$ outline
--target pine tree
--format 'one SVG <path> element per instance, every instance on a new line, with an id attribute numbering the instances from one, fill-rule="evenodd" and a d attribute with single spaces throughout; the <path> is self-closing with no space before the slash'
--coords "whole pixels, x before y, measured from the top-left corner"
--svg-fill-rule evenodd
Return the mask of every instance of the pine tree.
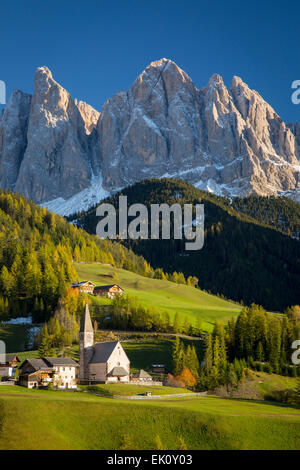
<path id="1" fill-rule="evenodd" d="M 185 351 L 183 343 L 180 340 L 178 353 L 177 355 L 177 359 L 175 364 L 174 375 L 178 375 L 185 367 Z"/>
<path id="2" fill-rule="evenodd" d="M 225 382 L 227 390 L 227 392 L 229 392 L 229 388 L 233 389 L 237 387 L 238 381 L 237 376 L 233 364 L 228 364 L 226 368 L 225 375 Z"/>
<path id="3" fill-rule="evenodd" d="M 212 339 L 212 335 L 209 333 L 208 332 L 205 338 L 205 353 L 204 357 L 205 369 L 207 375 L 209 375 L 213 366 L 213 354 Z"/>
<path id="4" fill-rule="evenodd" d="M 51 351 L 50 338 L 48 331 L 47 324 L 45 323 L 43 327 L 41 332 L 39 345 L 38 350 L 39 356 L 40 358 L 47 357 L 49 354 L 50 349 Z"/>
<path id="5" fill-rule="evenodd" d="M 35 254 L 30 254 L 28 261 L 25 266 L 23 282 L 24 289 L 27 297 L 31 297 L 38 296 L 41 292 L 41 287 L 42 275 L 40 267 Z"/>
<path id="6" fill-rule="evenodd" d="M 177 375 L 179 367 L 178 366 L 179 352 L 181 347 L 181 343 L 179 338 L 177 335 L 173 344 L 172 351 L 172 370 L 174 375 Z"/>
<path id="7" fill-rule="evenodd" d="M 192 373 L 195 377 L 198 377 L 199 375 L 200 366 L 198 357 L 195 346 L 193 345 L 191 349 L 191 367 L 190 369 Z"/>
<path id="8" fill-rule="evenodd" d="M 257 361 L 262 362 L 264 361 L 264 352 L 263 347 L 261 342 L 260 340 L 257 346 L 256 355 L 256 357 Z"/>
<path id="9" fill-rule="evenodd" d="M 190 325 L 187 315 L 185 317 L 183 328 L 183 332 L 186 334 L 188 334 L 190 326 Z"/>
<path id="10" fill-rule="evenodd" d="M 221 362 L 220 351 L 220 345 L 219 336 L 215 336 L 214 340 L 213 341 L 213 364 L 218 370 L 220 367 Z"/>
<path id="11" fill-rule="evenodd" d="M 52 333 L 55 347 L 59 347 L 61 340 L 61 327 L 59 323 L 59 320 L 56 318 L 54 322 Z"/>
<path id="12" fill-rule="evenodd" d="M 0 287 L 2 291 L 4 294 L 5 295 L 9 297 L 11 295 L 14 285 L 14 281 L 13 277 L 9 272 L 6 266 L 4 265 L 2 268 L 0 275 Z"/>
<path id="13" fill-rule="evenodd" d="M 198 313 L 196 321 L 196 329 L 195 334 L 200 337 L 201 336 L 202 326 L 202 320 L 200 315 Z"/>
<path id="14" fill-rule="evenodd" d="M 180 318 L 178 312 L 176 312 L 174 317 L 173 328 L 174 333 L 180 333 L 181 331 L 181 325 Z"/>
<path id="15" fill-rule="evenodd" d="M 170 325 L 170 316 L 168 312 L 166 311 L 164 311 L 162 315 L 163 329 L 165 332 L 169 332 L 171 328 Z"/>

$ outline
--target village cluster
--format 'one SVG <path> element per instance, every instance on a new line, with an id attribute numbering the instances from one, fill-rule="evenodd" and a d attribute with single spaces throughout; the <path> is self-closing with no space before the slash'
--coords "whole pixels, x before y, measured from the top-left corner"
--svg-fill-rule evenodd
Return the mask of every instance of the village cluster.
<path id="1" fill-rule="evenodd" d="M 93 384 L 116 383 L 131 383 L 139 384 L 151 383 L 151 385 L 162 385 L 162 382 L 154 381 L 151 375 L 142 369 L 136 374 L 130 374 L 130 362 L 122 346 L 119 341 L 94 343 L 94 331 L 90 315 L 88 304 L 86 304 L 84 314 L 82 318 L 79 335 L 79 363 L 68 357 L 59 357 L 53 358 L 48 357 L 37 359 L 27 359 L 20 365 L 20 358 L 15 354 L 6 354 L 6 358 L 4 363 L 0 364 L 0 376 L 11 378 L 15 377 L 15 372 L 19 367 L 19 376 L 16 384 L 29 388 L 49 387 L 49 383 L 53 388 L 60 389 L 76 389 L 78 384 L 87 385 Z M 164 365 L 153 365 L 153 372 L 164 371 Z"/>

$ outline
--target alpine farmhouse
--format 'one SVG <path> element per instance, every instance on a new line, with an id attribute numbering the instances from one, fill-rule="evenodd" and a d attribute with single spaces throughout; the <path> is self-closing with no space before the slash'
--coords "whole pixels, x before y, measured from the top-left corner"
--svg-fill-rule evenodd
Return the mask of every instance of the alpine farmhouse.
<path id="1" fill-rule="evenodd" d="M 117 296 L 121 296 L 124 294 L 124 290 L 120 286 L 116 284 L 108 285 L 96 286 L 93 282 L 89 281 L 84 281 L 76 283 L 71 285 L 71 288 L 79 291 L 97 296 L 104 297 L 111 299 Z"/>
<path id="2" fill-rule="evenodd" d="M 53 387 L 59 389 L 77 389 L 77 377 L 78 363 L 69 357 L 48 358 L 36 359 L 27 359 L 22 363 L 20 367 L 19 384 L 28 388 L 33 388 L 48 387 L 51 382 Z"/>

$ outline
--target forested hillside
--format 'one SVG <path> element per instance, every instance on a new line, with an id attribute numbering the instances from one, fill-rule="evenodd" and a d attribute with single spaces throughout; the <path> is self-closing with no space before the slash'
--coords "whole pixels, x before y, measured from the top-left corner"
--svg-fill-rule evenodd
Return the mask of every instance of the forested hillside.
<path id="1" fill-rule="evenodd" d="M 289 306 L 298 304 L 300 300 L 300 247 L 299 242 L 271 227 L 231 207 L 229 200 L 199 190 L 187 183 L 180 180 L 164 179 L 152 179 L 143 181 L 123 190 L 122 194 L 128 196 L 128 205 L 142 203 L 149 207 L 153 203 L 183 204 L 188 203 L 205 203 L 205 242 L 202 250 L 190 252 L 185 251 L 184 240 L 126 240 L 127 246 L 132 248 L 135 253 L 143 255 L 155 268 L 159 267 L 169 272 L 182 271 L 185 276 L 195 275 L 199 280 L 199 287 L 215 294 L 222 294 L 226 297 L 249 305 L 253 302 L 263 306 L 269 310 L 283 311 Z M 69 218 L 91 233 L 95 233 L 98 220 L 94 208 L 85 213 L 78 214 Z M 106 200 L 118 208 L 118 193 L 115 196 Z"/>
<path id="2" fill-rule="evenodd" d="M 273 315 L 266 312 L 263 308 L 253 304 L 249 307 L 245 307 L 237 318 L 233 318 L 224 326 L 216 321 L 213 332 L 206 335 L 205 342 L 204 367 L 201 371 L 201 378 L 202 384 L 209 388 L 213 388 L 217 385 L 224 385 L 229 381 L 236 384 L 242 377 L 242 372 L 245 367 L 261 371 L 296 377 L 300 375 L 300 366 L 292 363 L 292 355 L 295 350 L 292 346 L 294 341 L 299 338 L 300 328 L 300 307 L 296 306 L 286 310 L 286 315 Z"/>
<path id="3" fill-rule="evenodd" d="M 48 319 L 56 308 L 58 299 L 65 293 L 67 286 L 79 278 L 73 266 L 72 261 L 95 261 L 110 264 L 143 274 L 151 272 L 151 268 L 141 256 L 137 256 L 130 250 L 120 244 L 105 240 L 101 240 L 70 224 L 63 218 L 54 214 L 19 195 L 4 191 L 0 191 L 0 319 L 5 320 L 12 316 L 24 316 L 31 311 L 35 321 L 43 321 Z"/>
<path id="4" fill-rule="evenodd" d="M 299 240 L 300 236 L 300 205 L 289 198 L 285 197 L 277 197 L 273 196 L 265 197 L 254 195 L 242 198 L 234 198 L 231 205 L 234 209 L 254 218 L 259 222 L 272 226 L 278 230 L 294 238 Z"/>

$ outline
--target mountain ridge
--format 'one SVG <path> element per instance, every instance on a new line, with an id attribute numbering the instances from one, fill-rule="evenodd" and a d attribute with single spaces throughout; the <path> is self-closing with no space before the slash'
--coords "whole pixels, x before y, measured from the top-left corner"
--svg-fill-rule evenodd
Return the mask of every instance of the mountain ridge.
<path id="1" fill-rule="evenodd" d="M 216 73 L 211 77 L 206 87 L 198 89 L 188 75 L 172 61 L 164 58 L 153 62 L 138 76 L 128 91 L 121 91 L 105 101 L 100 113 L 86 103 L 73 99 L 69 93 L 55 81 L 50 70 L 46 66 L 38 68 L 35 74 L 35 87 L 33 96 L 18 91 L 13 93 L 0 120 L 0 187 L 17 191 L 52 210 L 64 215 L 86 208 L 122 188 L 148 177 L 169 177 L 186 179 L 200 189 L 206 190 L 228 197 L 245 196 L 249 194 L 267 195 L 285 194 L 296 200 L 300 200 L 300 137 L 299 124 L 285 124 L 274 110 L 256 91 L 249 88 L 240 77 L 234 76 L 230 88 L 226 87 L 221 76 Z"/>

